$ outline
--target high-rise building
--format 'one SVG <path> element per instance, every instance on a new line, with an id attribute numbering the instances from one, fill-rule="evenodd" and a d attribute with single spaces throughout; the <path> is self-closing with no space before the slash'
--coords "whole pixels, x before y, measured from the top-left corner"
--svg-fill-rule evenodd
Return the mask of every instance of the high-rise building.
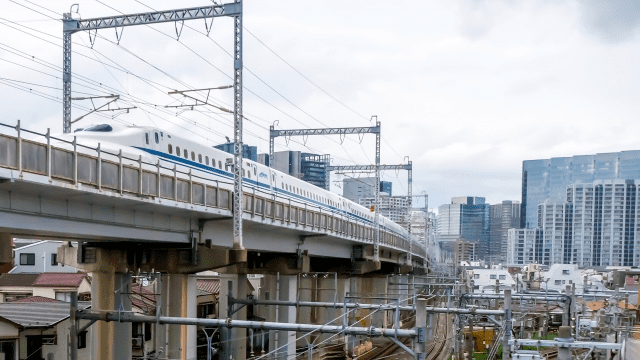
<path id="1" fill-rule="evenodd" d="M 598 180 L 588 184 L 578 183 L 569 185 L 566 189 L 565 201 L 561 203 L 543 203 L 538 206 L 538 218 L 539 230 L 542 235 L 542 241 L 535 240 L 532 250 L 528 248 L 531 242 L 509 242 L 509 252 L 515 254 L 513 258 L 518 261 L 518 253 L 532 251 L 540 264 L 549 265 L 556 263 L 575 264 L 582 267 L 627 266 L 640 266 L 640 236 L 636 235 L 638 227 L 638 215 L 640 211 L 640 180 L 610 179 L 612 180 Z M 518 228 L 514 232 L 523 230 Z"/>
<path id="2" fill-rule="evenodd" d="M 393 196 L 392 191 L 392 182 L 384 181 L 380 181 L 380 192 L 386 193 L 389 196 Z"/>
<path id="3" fill-rule="evenodd" d="M 308 153 L 304 153 L 299 151 L 283 151 L 274 153 L 274 164 L 272 164 L 272 168 L 290 175 L 301 179 L 324 189 L 329 190 L 329 175 L 325 168 L 330 165 L 330 155 L 320 155 Z"/>
<path id="4" fill-rule="evenodd" d="M 243 158 L 248 159 L 253 161 L 257 161 L 257 146 L 250 146 L 243 143 Z M 214 148 L 222 150 L 230 154 L 234 154 L 234 144 L 235 143 L 231 142 L 226 143 L 214 146 Z"/>
<path id="5" fill-rule="evenodd" d="M 344 197 L 359 204 L 361 198 L 371 198 L 375 197 L 375 185 L 376 181 L 375 177 L 365 177 L 363 178 L 345 178 L 343 181 L 343 197 Z M 392 182 L 380 181 L 380 191 L 383 195 L 392 196 Z"/>
<path id="6" fill-rule="evenodd" d="M 537 228 L 531 228 L 519 229 L 514 228 L 508 229 L 507 242 L 506 246 L 507 250 L 506 265 L 543 264 L 543 241 L 542 230 Z"/>
<path id="7" fill-rule="evenodd" d="M 456 240 L 453 245 L 454 259 L 455 264 L 459 264 L 463 261 L 468 262 L 477 261 L 477 243 L 458 240 Z"/>
<path id="8" fill-rule="evenodd" d="M 640 179 L 640 151 L 625 151 L 614 153 L 603 153 L 592 155 L 581 155 L 548 159 L 523 161 L 522 180 L 522 205 L 521 228 L 537 226 L 537 206 L 545 202 L 560 203 L 565 200 L 565 191 L 567 186 L 575 182 L 591 183 L 597 180 L 614 179 Z"/>
<path id="9" fill-rule="evenodd" d="M 398 224 L 406 228 L 406 224 L 409 219 L 407 215 L 408 213 L 408 204 L 406 196 L 387 196 L 385 195 L 380 197 L 380 203 L 379 205 L 380 215 L 385 217 Z M 368 197 L 359 199 L 360 205 L 369 208 L 375 205 L 375 197 Z"/>
<path id="10" fill-rule="evenodd" d="M 507 250 L 508 230 L 512 228 L 519 228 L 521 220 L 520 217 L 520 201 L 514 201 L 506 200 L 499 204 L 490 205 L 490 237 L 488 254 L 488 258 L 486 259 L 495 263 L 504 262 L 507 260 Z"/>
<path id="11" fill-rule="evenodd" d="M 490 219 L 489 215 L 490 205 L 485 203 L 485 198 L 481 197 L 466 197 L 452 197 L 451 204 L 439 205 L 438 212 L 438 218 L 437 241 L 441 244 L 458 240 L 477 243 L 476 255 L 477 259 L 484 259 L 487 257 L 490 235 Z"/>
<path id="12" fill-rule="evenodd" d="M 412 233 L 425 247 L 435 243 L 436 227 L 436 215 L 431 211 L 424 209 L 414 209 L 411 212 Z"/>

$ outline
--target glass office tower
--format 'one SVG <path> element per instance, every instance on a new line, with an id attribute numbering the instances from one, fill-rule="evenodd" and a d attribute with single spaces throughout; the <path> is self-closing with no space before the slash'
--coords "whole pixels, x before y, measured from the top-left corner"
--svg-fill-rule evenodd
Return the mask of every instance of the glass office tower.
<path id="1" fill-rule="evenodd" d="M 538 226 L 537 219 L 537 205 L 547 202 L 554 203 L 563 203 L 566 198 L 566 189 L 568 185 L 578 182 L 585 183 L 591 183 L 597 180 L 612 179 L 640 179 L 640 151 L 635 151 L 626 151 L 615 153 L 604 153 L 592 155 L 579 155 L 571 157 L 565 157 L 548 159 L 523 161 L 522 180 L 522 199 L 521 228 L 533 228 Z"/>
<path id="2" fill-rule="evenodd" d="M 438 215 L 438 222 L 437 237 L 440 244 L 441 248 L 450 247 L 454 242 L 459 240 L 469 242 L 477 243 L 477 259 L 485 259 L 488 253 L 489 237 L 490 205 L 485 203 L 485 198 L 481 197 L 468 197 L 455 197 L 451 199 L 451 204 L 447 204 L 439 206 Z"/>

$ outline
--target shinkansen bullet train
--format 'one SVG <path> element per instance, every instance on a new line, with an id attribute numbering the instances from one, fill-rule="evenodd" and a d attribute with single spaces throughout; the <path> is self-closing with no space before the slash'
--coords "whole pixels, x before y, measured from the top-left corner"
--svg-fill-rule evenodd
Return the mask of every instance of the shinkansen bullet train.
<path id="1" fill-rule="evenodd" d="M 190 169 L 195 176 L 229 184 L 233 182 L 233 174 L 230 166 L 225 161 L 233 156 L 221 150 L 195 142 L 174 133 L 151 127 L 125 126 L 105 124 L 99 124 L 77 129 L 71 134 L 57 135 L 57 137 L 71 142 L 75 136 L 77 143 L 95 148 L 99 142 L 102 151 L 117 153 L 121 150 L 124 158 L 135 159 L 141 158 L 143 162 L 155 164 L 159 161 L 164 166 L 180 166 Z M 362 206 L 331 192 L 251 160 L 243 159 L 243 180 L 244 192 L 250 193 L 253 189 L 291 199 L 299 203 L 305 203 L 328 213 L 340 213 L 353 221 L 370 225 L 374 225 L 374 213 Z M 380 221 L 380 228 L 406 239 L 408 234 L 403 227 L 381 216 Z M 137 165 L 136 161 L 129 161 L 129 165 Z"/>

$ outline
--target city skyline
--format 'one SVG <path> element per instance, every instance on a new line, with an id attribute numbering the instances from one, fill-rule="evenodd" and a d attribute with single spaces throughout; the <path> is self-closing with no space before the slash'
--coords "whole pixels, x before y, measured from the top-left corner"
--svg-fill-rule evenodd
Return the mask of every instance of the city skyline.
<path id="1" fill-rule="evenodd" d="M 245 1 L 245 64 L 259 79 L 247 71 L 244 85 L 256 94 L 246 91 L 245 108 L 246 114 L 245 143 L 257 146 L 260 153 L 268 151 L 268 127 L 278 119 L 277 127 L 367 126 L 371 115 L 377 115 L 383 128 L 382 163 L 404 163 L 404 155 L 410 155 L 414 166 L 414 195 L 427 191 L 433 209 L 459 194 L 478 194 L 494 204 L 506 199 L 520 200 L 521 161 L 639 149 L 635 138 L 639 91 L 634 80 L 640 72 L 640 64 L 632 61 L 640 52 L 638 2 L 620 1 L 603 6 L 600 2 L 473 1 L 461 0 L 449 2 L 413 2 L 414 12 L 391 16 L 384 6 L 356 1 L 342 4 L 340 14 L 330 5 L 285 1 L 270 3 Z M 165 35 L 147 28 L 126 29 L 118 47 L 113 32 L 100 31 L 92 50 L 86 34 L 74 36 L 74 50 L 86 56 L 74 55 L 74 70 L 108 86 L 163 106 L 172 101 L 164 91 L 155 90 L 134 75 L 168 86 L 172 91 L 187 88 L 162 72 L 196 88 L 228 85 L 232 64 L 228 57 L 231 35 L 225 19 L 216 20 L 209 39 L 203 35 L 204 23 L 188 23 L 177 42 L 172 23 L 157 26 Z M 7 1 L 4 18 L 20 25 L 3 22 L 4 43 L 36 58 L 29 66 L 40 71 L 49 71 L 36 63 L 41 60 L 60 65 L 60 23 L 19 5 Z M 307 139 L 308 150 L 299 142 L 276 141 L 276 150 L 290 150 L 332 155 L 335 165 L 372 164 L 373 138 L 353 136 L 343 141 L 323 137 Z M 61 130 L 61 104 L 16 90 L 5 100 L 18 105 L 0 112 L 7 121 L 21 119 L 25 128 Z M 181 130 L 198 141 L 219 144 L 232 133 L 225 118 L 188 111 L 181 115 L 207 129 L 196 128 L 197 135 Z M 94 1 L 79 0 L 82 18 L 148 11 L 143 2 L 111 1 L 108 7 Z M 0 69 L 8 78 L 59 88 L 61 80 L 2 61 Z M 176 126 L 135 109 L 117 119 L 177 130 Z M 54 18 L 69 10 L 67 1 L 33 1 L 35 5 L 25 5 Z M 382 180 L 394 182 L 394 195 L 406 194 L 406 174 L 385 172 Z M 173 1 L 155 1 L 152 7 L 167 10 L 176 6 Z M 7 61 L 22 61 L 5 46 L 0 54 Z M 108 59 L 125 64 L 130 73 L 115 70 Z M 162 115 L 179 125 L 195 130 L 190 122 L 179 122 L 174 115 Z M 230 93 L 221 90 L 215 96 L 230 104 Z M 179 6 L 202 6 L 202 0 L 187 0 Z M 123 50 L 127 49 L 158 68 L 152 67 Z M 42 88 L 45 93 L 60 97 L 59 90 Z M 104 121 L 101 117 L 89 117 L 86 124 Z M 53 41 L 51 45 L 22 31 Z M 308 83 L 295 69 L 313 81 Z M 322 90 L 349 107 L 342 106 Z M 295 70 L 277 58 L 285 59 Z M 74 108 L 74 117 L 82 114 Z M 340 192 L 332 182 L 333 192 Z M 77 91 L 89 90 L 76 86 Z"/>

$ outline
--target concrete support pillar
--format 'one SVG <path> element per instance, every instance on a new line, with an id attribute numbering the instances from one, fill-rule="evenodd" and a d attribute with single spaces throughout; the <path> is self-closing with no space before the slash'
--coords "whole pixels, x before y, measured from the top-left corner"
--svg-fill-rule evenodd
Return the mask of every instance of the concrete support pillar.
<path id="1" fill-rule="evenodd" d="M 270 300 L 295 301 L 297 297 L 297 276 L 293 275 L 288 276 L 270 275 L 266 275 L 267 280 L 265 292 L 268 293 Z M 296 332 L 282 331 L 269 331 L 269 352 L 279 349 L 276 353 L 275 351 L 270 358 L 282 360 L 294 360 L 296 355 Z M 292 323 L 296 323 L 296 308 L 285 306 L 271 306 L 264 312 L 267 317 L 267 321 L 271 321 Z"/>
<path id="2" fill-rule="evenodd" d="M 132 324 L 124 322 L 123 323 L 98 321 L 93 325 L 91 350 L 92 354 L 92 359 L 100 360 L 131 359 L 132 341 Z M 92 310 L 97 311 L 110 310 L 131 311 L 131 303 L 128 296 L 131 292 L 131 275 L 105 271 L 92 272 Z"/>
<path id="3" fill-rule="evenodd" d="M 344 301 L 345 294 L 350 291 L 350 279 L 337 277 L 337 282 L 334 276 L 330 276 L 318 280 L 318 286 L 327 289 L 335 289 L 337 284 L 337 297 L 334 291 L 325 290 L 318 293 L 318 301 L 323 302 L 335 302 L 341 307 L 335 308 L 317 308 L 315 315 L 315 324 L 327 324 L 334 320 L 332 325 L 337 325 L 342 324 L 342 319 L 338 317 L 341 315 L 343 310 L 341 305 Z M 319 334 L 316 343 L 321 342 L 332 336 L 332 334 Z M 335 339 L 339 337 L 337 336 L 332 338 Z"/>
<path id="4" fill-rule="evenodd" d="M 156 282 L 155 291 L 159 296 L 158 305 L 161 316 L 168 316 L 169 302 L 169 282 L 167 274 L 162 274 Z M 167 344 L 167 325 L 155 324 L 155 345 L 156 353 L 159 354 L 159 359 L 166 358 L 168 349 Z"/>
<path id="5" fill-rule="evenodd" d="M 558 354 L 557 356 L 558 360 L 570 360 L 572 359 L 572 355 L 571 348 L 558 347 Z M 571 328 L 568 326 L 560 326 L 558 332 L 558 338 L 563 339 L 570 340 L 571 338 Z"/>
<path id="6" fill-rule="evenodd" d="M 228 303 L 228 297 L 239 298 L 246 299 L 250 291 L 246 274 L 220 274 L 220 283 L 219 312 L 220 318 L 230 318 L 240 320 L 246 320 L 247 314 L 246 306 L 230 315 L 230 307 Z M 246 360 L 247 329 L 238 328 L 220 328 L 221 336 L 221 340 L 223 343 L 223 350 L 220 359 Z M 235 305 L 236 309 L 240 305 Z"/>
<path id="7" fill-rule="evenodd" d="M 322 277 L 322 275 L 312 274 L 302 274 L 297 277 L 299 284 L 297 298 L 301 301 L 308 301 L 317 302 L 322 296 L 324 291 L 320 289 L 324 288 L 323 287 L 318 276 Z M 299 323 L 317 324 L 317 316 L 319 308 L 311 307 L 299 307 L 297 310 L 297 318 Z M 317 336 L 314 334 L 308 339 L 299 339 L 296 343 L 296 347 L 307 347 L 309 342 L 313 342 Z"/>
<path id="8" fill-rule="evenodd" d="M 13 245 L 12 242 L 12 238 L 11 234 L 7 233 L 0 233 L 0 264 L 9 263 L 13 261 L 12 252 Z"/>
<path id="9" fill-rule="evenodd" d="M 196 317 L 197 303 L 197 287 L 195 275 L 177 274 L 170 274 L 164 277 L 167 284 L 168 294 L 168 298 L 166 302 L 167 315 L 171 317 Z M 197 326 L 175 325 L 167 325 L 167 347 L 166 354 L 169 359 L 191 360 L 196 358 L 196 334 Z"/>

